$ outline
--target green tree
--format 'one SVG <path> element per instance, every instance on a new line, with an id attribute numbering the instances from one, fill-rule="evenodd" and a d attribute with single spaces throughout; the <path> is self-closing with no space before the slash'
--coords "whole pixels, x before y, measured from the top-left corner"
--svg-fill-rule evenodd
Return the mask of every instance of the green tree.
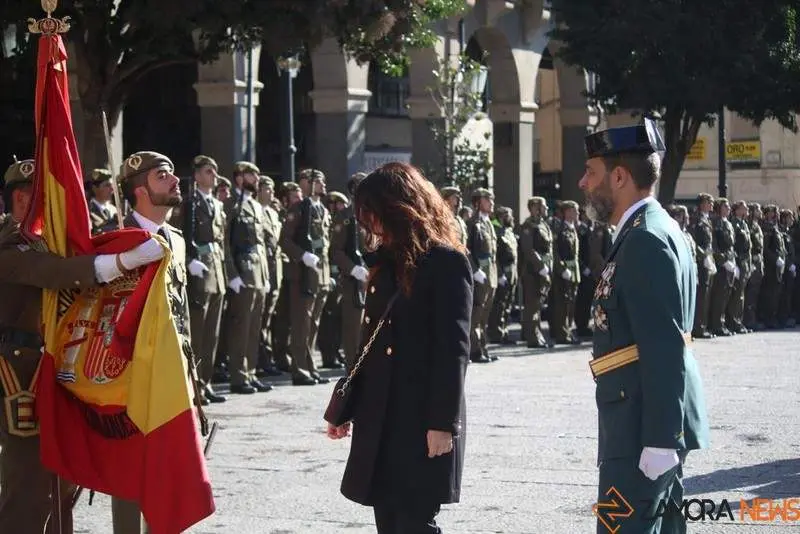
<path id="1" fill-rule="evenodd" d="M 797 131 L 796 113 L 800 108 L 800 55 L 798 47 L 798 12 L 800 1 L 764 0 L 756 4 L 747 0 L 708 0 L 702 1 L 664 0 L 556 0 L 554 7 L 558 27 L 550 36 L 564 44 L 559 56 L 568 64 L 582 67 L 598 75 L 595 91 L 589 96 L 610 111 L 633 110 L 643 114 L 658 114 L 663 121 L 666 152 L 663 161 L 659 200 L 666 202 L 673 200 L 679 173 L 703 123 L 712 125 L 723 106 L 759 124 L 767 119 L 774 119 L 787 128 Z"/>
<path id="2" fill-rule="evenodd" d="M 326 37 L 336 37 L 345 51 L 361 62 L 376 58 L 387 71 L 400 72 L 407 63 L 409 48 L 430 45 L 434 37 L 429 27 L 433 21 L 456 14 L 467 7 L 464 0 L 268 0 L 62 0 L 53 16 L 71 16 L 72 28 L 65 38 L 73 45 L 84 137 L 81 153 L 85 167 L 103 166 L 106 161 L 101 115 L 101 110 L 106 110 L 111 128 L 116 124 L 128 95 L 142 77 L 156 69 L 175 64 L 214 61 L 220 54 L 236 48 L 245 49 L 255 44 L 264 45 L 263 53 L 275 57 L 313 47 Z M 8 0 L 0 6 L 0 31 L 14 24 L 22 28 L 27 17 L 42 17 L 38 3 L 27 0 Z M 24 51 L 34 45 L 35 39 L 18 42 L 18 48 Z M 35 62 L 31 62 L 29 69 L 35 69 Z"/>

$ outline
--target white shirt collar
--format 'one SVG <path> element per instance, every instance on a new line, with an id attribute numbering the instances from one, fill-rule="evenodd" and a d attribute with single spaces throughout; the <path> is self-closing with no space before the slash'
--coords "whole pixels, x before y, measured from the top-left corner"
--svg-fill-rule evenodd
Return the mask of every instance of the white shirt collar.
<path id="1" fill-rule="evenodd" d="M 240 197 L 240 195 L 243 199 L 250 198 L 251 196 L 251 192 L 247 190 L 242 191 L 241 189 L 237 188 L 235 190 L 236 197 Z"/>
<path id="2" fill-rule="evenodd" d="M 483 221 L 487 221 L 490 219 L 489 214 L 483 213 L 484 212 L 479 212 L 479 216 Z"/>
<path id="3" fill-rule="evenodd" d="M 137 222 L 141 228 L 148 231 L 152 234 L 157 234 L 164 225 L 159 225 L 145 217 L 136 211 L 132 212 L 133 217 Z"/>
<path id="4" fill-rule="evenodd" d="M 616 225 L 616 229 L 613 233 L 612 238 L 612 243 L 616 241 L 620 231 L 624 226 L 628 219 L 640 208 L 646 204 L 657 201 L 653 196 L 648 196 L 638 201 L 628 208 L 623 214 L 621 218 Z"/>
<path id="5" fill-rule="evenodd" d="M 93 203 L 101 209 L 106 209 L 109 207 L 110 203 L 111 202 L 101 203 L 95 199 L 97 198 L 91 198 L 91 202 Z"/>
<path id="6" fill-rule="evenodd" d="M 206 193 L 202 190 L 198 188 L 197 191 L 201 196 L 203 198 L 206 200 L 209 200 L 214 197 L 212 197 L 212 193 Z"/>

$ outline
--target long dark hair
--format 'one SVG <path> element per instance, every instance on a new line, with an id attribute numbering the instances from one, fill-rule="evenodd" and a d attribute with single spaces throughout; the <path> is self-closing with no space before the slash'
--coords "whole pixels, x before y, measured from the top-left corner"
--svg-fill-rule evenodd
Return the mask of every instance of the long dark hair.
<path id="1" fill-rule="evenodd" d="M 436 245 L 446 246 L 465 253 L 465 249 L 459 239 L 455 226 L 454 215 L 432 183 L 428 181 L 415 166 L 399 162 L 392 162 L 384 165 L 370 173 L 357 187 L 354 198 L 355 214 L 359 224 L 373 237 L 376 233 L 370 224 L 375 220 L 389 238 L 381 245 L 394 261 L 399 285 L 406 295 L 410 293 L 419 257 Z"/>

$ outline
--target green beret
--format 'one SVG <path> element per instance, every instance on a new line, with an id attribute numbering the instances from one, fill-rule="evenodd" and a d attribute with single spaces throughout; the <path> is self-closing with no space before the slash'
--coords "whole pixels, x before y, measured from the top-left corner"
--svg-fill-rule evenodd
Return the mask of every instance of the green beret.
<path id="1" fill-rule="evenodd" d="M 772 212 L 777 213 L 778 209 L 777 205 L 773 204 L 770 204 L 763 207 L 763 211 L 764 213 L 768 213 Z"/>
<path id="2" fill-rule="evenodd" d="M 479 188 L 474 190 L 471 197 L 474 200 L 482 198 L 494 199 L 494 194 L 489 190 L 485 188 Z"/>
<path id="3" fill-rule="evenodd" d="M 786 216 L 793 217 L 794 215 L 793 211 L 790 209 L 781 209 L 780 211 L 780 215 L 782 216 Z"/>
<path id="4" fill-rule="evenodd" d="M 229 179 L 223 176 L 219 175 L 217 177 L 217 182 L 216 186 L 217 188 L 222 187 L 228 187 L 228 188 L 232 187 L 232 185 Z"/>
<path id="5" fill-rule="evenodd" d="M 565 200 L 561 202 L 561 208 L 564 209 L 572 208 L 578 210 L 579 206 L 577 202 L 570 200 Z"/>
<path id="6" fill-rule="evenodd" d="M 305 169 L 301 171 L 298 176 L 298 179 L 305 179 L 312 183 L 318 181 L 325 181 L 326 179 L 325 174 L 320 170 L 311 168 L 313 169 Z"/>
<path id="7" fill-rule="evenodd" d="M 260 174 L 260 169 L 254 164 L 250 162 L 244 161 L 239 161 L 234 164 L 233 172 L 235 176 L 237 174 L 241 174 L 252 173 L 258 175 Z"/>
<path id="8" fill-rule="evenodd" d="M 24 183 L 33 183 L 33 175 L 35 168 L 35 163 L 33 159 L 28 159 L 13 163 L 7 170 L 4 175 L 4 183 L 6 188 L 12 185 Z"/>
<path id="9" fill-rule="evenodd" d="M 295 182 L 285 182 L 281 184 L 280 190 L 280 194 L 284 195 L 292 191 L 301 191 L 300 185 Z"/>
<path id="10" fill-rule="evenodd" d="M 94 185 L 99 185 L 103 183 L 112 179 L 112 172 L 104 168 L 97 168 L 92 170 L 91 175 L 91 183 Z"/>
<path id="11" fill-rule="evenodd" d="M 197 170 L 205 166 L 210 166 L 216 171 L 218 171 L 218 166 L 215 160 L 209 156 L 203 155 L 197 155 L 193 160 L 192 164 L 193 170 Z"/>
<path id="12" fill-rule="evenodd" d="M 758 209 L 759 211 L 761 208 L 761 207 L 760 203 L 756 202 L 752 202 L 747 204 L 750 211 Z"/>
<path id="13" fill-rule="evenodd" d="M 443 199 L 448 199 L 452 196 L 456 195 L 461 196 L 461 192 L 459 188 L 454 186 L 448 186 L 441 188 L 440 193 Z"/>
<path id="14" fill-rule="evenodd" d="M 133 154 L 124 160 L 121 167 L 119 181 L 123 182 L 135 176 L 143 174 L 160 167 L 166 166 L 170 173 L 174 172 L 174 166 L 171 160 L 167 156 L 151 151 L 141 151 Z"/>
<path id="15" fill-rule="evenodd" d="M 708 201 L 709 202 L 713 202 L 714 200 L 713 196 L 707 193 L 699 193 L 697 196 L 697 201 L 700 202 Z"/>
<path id="16" fill-rule="evenodd" d="M 537 206 L 541 207 L 546 206 L 546 200 L 544 197 L 538 196 L 534 196 L 529 199 L 527 203 L 528 208 L 531 208 L 533 206 Z"/>
<path id="17" fill-rule="evenodd" d="M 723 205 L 728 205 L 730 204 L 727 198 L 721 197 L 715 200 L 713 205 L 715 210 L 716 209 L 717 209 Z"/>
<path id="18" fill-rule="evenodd" d="M 510 207 L 502 206 L 498 206 L 495 210 L 495 217 L 499 218 L 505 216 L 512 216 L 513 214 L 512 210 Z"/>
<path id="19" fill-rule="evenodd" d="M 341 202 L 349 205 L 349 199 L 342 193 L 337 191 L 333 191 L 327 194 L 330 202 Z"/>
<path id="20" fill-rule="evenodd" d="M 747 207 L 747 205 L 746 201 L 742 200 L 738 200 L 732 204 L 732 209 L 735 210 L 741 207 Z"/>
<path id="21" fill-rule="evenodd" d="M 259 186 L 265 186 L 267 185 L 274 188 L 274 182 L 272 178 L 268 176 L 264 175 L 261 175 L 258 182 Z"/>

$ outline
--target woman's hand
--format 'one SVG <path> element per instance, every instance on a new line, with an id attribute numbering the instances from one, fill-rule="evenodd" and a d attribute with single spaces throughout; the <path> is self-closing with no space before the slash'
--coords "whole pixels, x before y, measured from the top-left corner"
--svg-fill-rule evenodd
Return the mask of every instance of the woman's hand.
<path id="1" fill-rule="evenodd" d="M 327 429 L 327 436 L 331 439 L 335 440 L 350 436 L 351 424 L 352 423 L 348 422 L 338 427 L 337 427 L 329 423 Z"/>
<path id="2" fill-rule="evenodd" d="M 427 435 L 428 457 L 431 458 L 449 453 L 453 450 L 453 439 L 451 433 L 437 430 L 428 430 Z"/>

